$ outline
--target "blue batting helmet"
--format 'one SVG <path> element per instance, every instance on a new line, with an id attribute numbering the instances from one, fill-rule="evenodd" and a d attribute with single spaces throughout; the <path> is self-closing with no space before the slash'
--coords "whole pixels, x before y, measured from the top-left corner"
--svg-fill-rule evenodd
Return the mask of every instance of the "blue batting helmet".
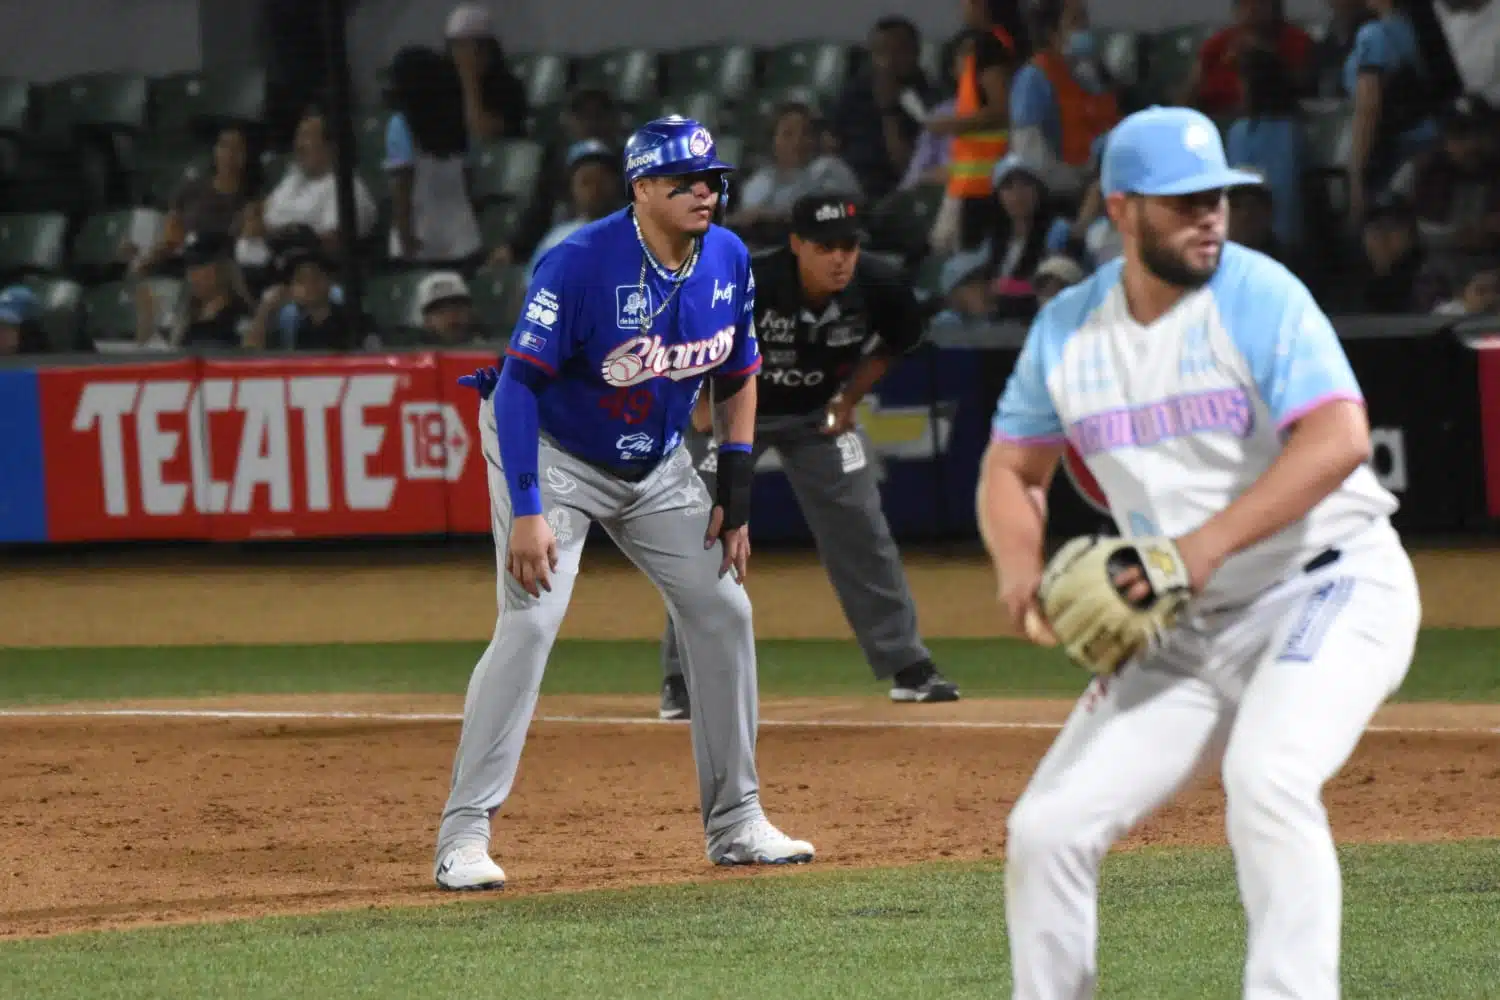
<path id="1" fill-rule="evenodd" d="M 700 122 L 679 116 L 671 116 L 650 121 L 635 131 L 627 142 L 624 152 L 624 171 L 627 182 L 632 183 L 640 177 L 689 174 L 707 171 L 731 171 L 735 167 L 718 160 L 712 134 Z"/>

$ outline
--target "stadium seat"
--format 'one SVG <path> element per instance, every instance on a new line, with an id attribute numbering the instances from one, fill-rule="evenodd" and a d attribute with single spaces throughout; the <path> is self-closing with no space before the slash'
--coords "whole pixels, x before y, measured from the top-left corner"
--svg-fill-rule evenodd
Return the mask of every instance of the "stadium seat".
<path id="1" fill-rule="evenodd" d="M 483 271 L 470 283 L 475 313 L 492 339 L 501 340 L 507 338 L 518 317 L 527 286 L 527 267 L 519 264 L 504 269 Z"/>
<path id="2" fill-rule="evenodd" d="M 69 269 L 86 281 L 100 280 L 117 274 L 123 265 L 120 255 L 121 243 L 130 242 L 143 251 L 152 246 L 160 233 L 163 221 L 163 214 L 151 208 L 133 208 L 95 214 L 86 219 L 73 243 Z"/>
<path id="3" fill-rule="evenodd" d="M 911 259 L 923 256 L 928 245 L 928 237 L 939 205 L 943 196 L 943 188 L 937 185 L 923 185 L 890 194 L 871 209 L 867 222 L 871 248 L 902 253 Z"/>
<path id="4" fill-rule="evenodd" d="M 75 350 L 81 326 L 83 288 L 71 279 L 30 276 L 24 282 L 36 296 L 41 307 L 40 323 L 46 335 L 49 349 L 59 353 Z"/>
<path id="5" fill-rule="evenodd" d="M 715 135 L 716 152 L 720 160 L 733 166 L 742 173 L 748 169 L 748 165 L 745 160 L 746 152 L 746 146 L 744 140 L 736 135 Z"/>
<path id="6" fill-rule="evenodd" d="M 1115 83 L 1124 88 L 1132 88 L 1139 82 L 1141 69 L 1140 38 L 1135 32 L 1127 30 L 1101 30 L 1101 59 L 1106 72 Z"/>
<path id="7" fill-rule="evenodd" d="M 367 282 L 364 291 L 364 307 L 380 334 L 384 343 L 409 343 L 412 333 L 420 327 L 420 318 L 417 307 L 418 286 L 429 271 L 401 271 L 373 276 Z"/>
<path id="8" fill-rule="evenodd" d="M 919 65 L 932 85 L 942 90 L 946 90 L 951 73 L 950 67 L 944 64 L 946 45 L 942 39 L 928 38 L 922 42 L 919 57 Z"/>
<path id="9" fill-rule="evenodd" d="M 850 54 L 847 46 L 841 43 L 818 41 L 804 41 L 781 46 L 771 50 L 768 56 L 765 73 L 764 88 L 770 91 L 783 91 L 792 88 L 808 88 L 825 99 L 835 97 L 846 81 L 850 65 Z"/>
<path id="10" fill-rule="evenodd" d="M 507 201 L 491 204 L 483 208 L 479 214 L 479 222 L 482 241 L 485 247 L 492 248 L 509 244 L 519 225 L 526 208 L 526 203 L 517 201 Z"/>
<path id="11" fill-rule="evenodd" d="M 0 214 L 0 274 L 9 276 L 30 273 L 46 273 L 60 270 L 64 257 L 64 244 L 67 227 L 67 217 L 60 212 L 27 214 Z"/>
<path id="12" fill-rule="evenodd" d="M 537 193 L 544 156 L 544 150 L 541 144 L 532 140 L 512 139 L 488 143 L 478 148 L 475 158 L 472 180 L 471 195 L 477 203 L 504 200 L 529 201 Z"/>
<path id="13" fill-rule="evenodd" d="M 581 60 L 578 71 L 578 86 L 599 88 L 608 92 L 621 103 L 632 105 L 652 99 L 659 94 L 659 57 L 655 52 L 637 48 L 623 48 L 603 52 Z"/>
<path id="14" fill-rule="evenodd" d="M 31 86 L 27 81 L 13 78 L 0 78 L 0 133 L 17 134 L 26 131 L 30 123 Z"/>
<path id="15" fill-rule="evenodd" d="M 263 119 L 266 88 L 265 71 L 257 67 L 216 71 L 178 73 L 150 80 L 153 125 L 160 131 L 181 134 L 216 127 L 230 122 L 255 123 Z"/>
<path id="16" fill-rule="evenodd" d="M 716 95 L 725 102 L 737 102 L 747 97 L 754 84 L 754 51 L 747 45 L 730 44 L 697 46 L 672 52 L 666 59 L 667 91 L 674 96 L 704 92 Z"/>
<path id="17" fill-rule="evenodd" d="M 1191 24 L 1148 35 L 1142 40 L 1145 59 L 1145 72 L 1141 80 L 1144 91 L 1144 99 L 1155 102 L 1167 102 L 1188 78 L 1202 44 L 1216 30 L 1213 25 Z"/>
<path id="18" fill-rule="evenodd" d="M 82 297 L 83 331 L 87 340 L 133 340 L 136 335 L 137 318 L 134 281 L 114 281 L 87 288 Z M 165 332 L 170 329 L 183 284 L 175 278 L 155 277 L 145 281 L 155 301 L 155 323 L 157 330 Z"/>
<path id="19" fill-rule="evenodd" d="M 569 86 L 570 66 L 568 58 L 557 53 L 528 53 L 509 57 L 510 68 L 524 84 L 530 109 L 554 108 L 564 103 Z"/>
<path id="20" fill-rule="evenodd" d="M 145 127 L 147 117 L 147 83 L 145 77 L 128 73 L 103 72 L 84 74 L 60 80 L 39 88 L 36 97 L 42 131 L 54 135 L 66 135 L 83 128 L 133 132 Z"/>
<path id="21" fill-rule="evenodd" d="M 674 97 L 669 97 L 647 102 L 639 106 L 639 110 L 635 117 L 640 122 L 670 115 L 679 115 L 697 120 L 712 131 L 717 131 L 723 124 L 722 106 L 718 96 L 708 91 Z"/>
<path id="22" fill-rule="evenodd" d="M 166 209 L 173 194 L 184 181 L 204 175 L 210 167 L 212 154 L 201 144 L 179 138 L 175 141 L 157 141 L 137 143 L 128 183 L 132 203 Z"/>

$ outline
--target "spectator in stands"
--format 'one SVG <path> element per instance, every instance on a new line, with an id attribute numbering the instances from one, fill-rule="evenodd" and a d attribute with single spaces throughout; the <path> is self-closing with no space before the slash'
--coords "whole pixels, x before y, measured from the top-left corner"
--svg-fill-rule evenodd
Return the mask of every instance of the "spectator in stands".
<path id="1" fill-rule="evenodd" d="M 24 285 L 12 285 L 0 292 L 0 357 L 28 354 L 46 353 L 48 349 L 47 337 L 40 323 L 41 306 L 32 290 Z"/>
<path id="2" fill-rule="evenodd" d="M 608 92 L 592 88 L 582 88 L 572 93 L 562 116 L 562 124 L 566 142 L 549 144 L 545 154 L 541 189 L 525 210 L 509 242 L 492 249 L 488 262 L 491 267 L 506 267 L 516 262 L 530 260 L 543 237 L 563 219 L 569 194 L 568 172 L 565 161 L 566 151 L 579 143 L 591 140 L 599 141 L 616 150 L 622 149 L 622 115 Z"/>
<path id="3" fill-rule="evenodd" d="M 539 260 L 546 252 L 589 223 L 605 217 L 623 206 L 625 187 L 619 156 L 610 146 L 598 140 L 584 140 L 569 149 L 566 160 L 569 188 L 570 217 L 556 224 L 539 243 L 530 262 L 529 273 L 534 272 Z"/>
<path id="4" fill-rule="evenodd" d="M 948 188 L 930 237 L 935 250 L 941 254 L 978 245 L 994 228 L 996 208 L 991 185 L 992 170 L 1008 151 L 1009 95 L 1011 78 L 1016 68 L 1030 58 L 1030 47 L 1015 0 L 962 0 L 963 19 L 970 32 L 965 40 L 954 111 L 950 116 L 930 117 L 924 127 L 933 134 L 951 136 Z"/>
<path id="5" fill-rule="evenodd" d="M 772 163 L 753 173 L 740 190 L 737 206 L 732 205 L 727 224 L 737 229 L 756 228 L 758 237 L 763 234 L 767 242 L 784 238 L 793 204 L 804 195 L 816 193 L 836 193 L 858 198 L 863 197 L 859 181 L 850 167 L 836 156 L 820 153 L 819 123 L 809 105 L 793 102 L 781 106 L 776 115 L 772 141 Z"/>
<path id="6" fill-rule="evenodd" d="M 476 320 L 470 290 L 460 274 L 450 271 L 438 271 L 426 276 L 419 285 L 417 300 L 422 322 L 423 342 L 432 346 L 447 347 L 483 341 L 484 332 Z"/>
<path id="7" fill-rule="evenodd" d="M 279 254 L 275 266 L 278 283 L 267 289 L 257 309 L 246 341 L 247 346 L 289 350 L 342 351 L 358 346 L 364 327 L 344 304 L 342 292 L 334 283 L 333 260 L 317 239 L 297 243 Z"/>
<path id="8" fill-rule="evenodd" d="M 1266 179 L 1260 184 L 1237 187 L 1228 191 L 1228 239 L 1265 254 L 1296 270 L 1296 261 L 1290 258 L 1290 252 L 1283 244 L 1275 230 L 1275 220 L 1278 215 L 1276 201 L 1277 194 Z M 1252 166 L 1247 172 L 1256 172 Z"/>
<path id="9" fill-rule="evenodd" d="M 922 126 L 902 103 L 904 94 L 910 93 L 923 109 L 933 106 L 938 95 L 920 65 L 921 36 L 916 26 L 904 17 L 887 17 L 877 21 L 868 38 L 869 64 L 843 88 L 832 117 L 832 128 L 842 156 L 855 172 L 867 196 L 874 201 L 893 191 L 908 169 Z"/>
<path id="10" fill-rule="evenodd" d="M 1375 314 L 1407 314 L 1424 311 L 1431 305 L 1420 302 L 1419 281 L 1423 274 L 1424 258 L 1415 214 L 1408 203 L 1397 197 L 1382 197 L 1365 215 L 1362 226 L 1362 237 L 1365 261 L 1363 272 L 1351 290 L 1355 294 L 1346 311 Z"/>
<path id="11" fill-rule="evenodd" d="M 1463 284 L 1461 294 L 1438 305 L 1433 312 L 1439 315 L 1456 317 L 1500 314 L 1500 272 L 1490 267 L 1474 272 Z"/>
<path id="12" fill-rule="evenodd" d="M 463 112 L 469 138 L 474 143 L 524 136 L 529 112 L 525 87 L 508 65 L 500 42 L 493 32 L 489 11 L 479 3 L 464 3 L 454 8 L 447 22 L 446 33 L 449 54 L 461 83 Z"/>
<path id="13" fill-rule="evenodd" d="M 1358 29 L 1371 17 L 1362 0 L 1327 0 L 1330 11 L 1330 17 L 1320 38 L 1315 42 L 1312 56 L 1310 90 L 1312 97 L 1346 99 L 1352 96 L 1346 89 L 1344 83 L 1344 66 L 1353 48 Z"/>
<path id="14" fill-rule="evenodd" d="M 931 133 L 924 128 L 918 137 L 906 171 L 898 186 L 899 191 L 923 185 L 945 185 L 948 179 L 951 143 L 948 138 Z M 950 115 L 956 106 L 956 99 L 951 98 L 931 108 L 931 113 L 936 116 Z"/>
<path id="15" fill-rule="evenodd" d="M 1500 256 L 1500 163 L 1495 154 L 1495 130 L 1500 127 L 1492 110 L 1479 98 L 1466 96 L 1458 99 L 1442 112 L 1441 143 L 1404 164 L 1392 179 L 1390 190 L 1413 204 L 1429 266 L 1451 274 L 1472 271 L 1478 258 Z"/>
<path id="16" fill-rule="evenodd" d="M 261 211 L 248 213 L 243 237 L 260 238 L 272 244 L 282 241 L 294 230 L 306 226 L 315 232 L 328 253 L 336 255 L 340 248 L 339 222 L 335 165 L 336 150 L 328 135 L 326 118 L 318 108 L 310 108 L 304 114 L 296 129 L 293 151 L 294 159 L 279 182 L 267 197 Z M 376 224 L 377 209 L 369 190 L 356 175 L 354 181 L 358 235 L 368 236 Z"/>
<path id="17" fill-rule="evenodd" d="M 251 310 L 233 256 L 233 244 L 227 234 L 210 230 L 188 235 L 184 242 L 182 252 L 186 281 L 168 337 L 169 346 L 181 348 L 238 348 L 244 344 L 252 324 Z M 137 330 L 142 343 L 152 340 L 153 331 L 149 322 Z M 155 303 L 145 315 L 152 317 Z"/>
<path id="18" fill-rule="evenodd" d="M 1500 3 L 1495 0 L 1439 0 L 1433 7 L 1464 91 L 1481 97 L 1491 104 L 1500 106 Z"/>
<path id="19" fill-rule="evenodd" d="M 1039 306 L 1031 279 L 1047 253 L 1046 241 L 1053 222 L 1047 210 L 1048 194 L 1041 167 L 1012 152 L 997 164 L 992 180 L 999 209 L 999 221 L 989 240 L 974 254 L 961 254 L 947 263 L 947 279 L 954 284 L 947 297 L 951 308 L 966 317 L 1030 320 Z"/>
<path id="20" fill-rule="evenodd" d="M 1351 149 L 1346 167 L 1349 186 L 1349 210 L 1351 223 L 1358 224 L 1371 204 L 1371 197 L 1386 185 L 1401 162 L 1437 140 L 1437 129 L 1430 115 L 1433 109 L 1432 83 L 1410 20 L 1397 6 L 1396 0 L 1365 0 L 1375 17 L 1360 28 L 1344 70 L 1345 87 L 1354 99 Z"/>
<path id="21" fill-rule="evenodd" d="M 1052 254 L 1043 260 L 1037 267 L 1032 279 L 1032 285 L 1036 296 L 1038 308 L 1045 305 L 1065 289 L 1081 282 L 1085 276 L 1082 266 L 1071 257 L 1061 254 Z"/>
<path id="22" fill-rule="evenodd" d="M 1262 175 L 1275 208 L 1274 230 L 1278 241 L 1288 246 L 1300 245 L 1302 237 L 1304 171 L 1306 156 L 1296 93 L 1278 58 L 1263 50 L 1249 50 L 1240 61 L 1244 99 L 1244 113 L 1227 130 L 1226 153 L 1229 162 L 1251 168 Z"/>
<path id="23" fill-rule="evenodd" d="M 1295 92 L 1305 91 L 1311 66 L 1313 44 L 1309 35 L 1296 25 L 1286 21 L 1281 0 L 1234 0 L 1234 23 L 1209 37 L 1204 43 L 1184 89 L 1183 103 L 1195 105 L 1211 116 L 1227 116 L 1241 112 L 1244 98 L 1240 63 L 1250 51 L 1261 50 L 1279 58 L 1283 73 L 1291 75 Z"/>
<path id="24" fill-rule="evenodd" d="M 1040 0 L 1033 12 L 1033 35 L 1038 49 L 1029 62 L 1017 71 L 1010 88 L 1010 148 L 1041 169 L 1048 189 L 1055 195 L 1076 199 L 1084 187 L 1093 143 L 1119 122 L 1119 107 L 1102 64 L 1083 0 Z"/>
<path id="25" fill-rule="evenodd" d="M 259 157 L 252 149 L 247 132 L 239 126 L 229 126 L 219 132 L 213 149 L 212 168 L 209 176 L 189 178 L 171 195 L 168 211 L 156 243 L 141 254 L 132 246 L 122 247 L 123 254 L 130 258 L 129 274 L 136 277 L 156 273 L 168 264 L 181 264 L 179 257 L 187 234 L 215 232 L 237 237 L 247 217 L 258 212 L 257 202 L 261 196 L 261 175 Z"/>
<path id="26" fill-rule="evenodd" d="M 406 261 L 468 263 L 482 248 L 478 224 L 469 194 L 466 164 L 467 144 L 460 84 L 452 63 L 430 49 L 414 45 L 398 51 L 390 67 L 390 100 L 393 110 L 387 126 L 385 167 L 391 176 L 393 221 L 389 251 L 392 258 Z"/>

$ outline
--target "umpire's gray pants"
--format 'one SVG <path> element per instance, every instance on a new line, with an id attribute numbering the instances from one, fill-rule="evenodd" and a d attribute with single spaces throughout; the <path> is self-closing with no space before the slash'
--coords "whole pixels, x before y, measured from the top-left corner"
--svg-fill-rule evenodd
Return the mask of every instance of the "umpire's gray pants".
<path id="1" fill-rule="evenodd" d="M 898 550 L 884 516 L 872 447 L 861 429 L 832 437 L 821 430 L 822 411 L 811 417 L 767 418 L 757 423 L 754 457 L 757 461 L 769 449 L 775 450 L 814 538 L 819 555 L 854 634 L 877 679 L 888 679 L 900 670 L 931 658 L 919 635 L 916 612 Z M 690 433 L 687 444 L 710 491 L 714 490 L 717 459 L 706 436 Z M 669 677 L 683 675 L 676 625 L 669 615 L 662 646 L 663 673 Z"/>

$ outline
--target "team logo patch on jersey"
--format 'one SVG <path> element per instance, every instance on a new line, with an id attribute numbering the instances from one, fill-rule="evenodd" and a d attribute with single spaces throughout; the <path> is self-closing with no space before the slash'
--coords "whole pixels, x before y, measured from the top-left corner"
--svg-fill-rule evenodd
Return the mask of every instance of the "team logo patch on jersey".
<path id="1" fill-rule="evenodd" d="M 652 309 L 652 301 L 651 290 L 637 285 L 622 285 L 616 287 L 617 307 L 617 326 L 621 329 L 630 330 L 643 328 L 651 315 Z"/>
<path id="2" fill-rule="evenodd" d="M 622 436 L 617 439 L 616 446 L 622 460 L 636 460 L 649 455 L 653 448 L 653 439 L 649 434 L 642 432 L 637 432 L 632 434 Z"/>
<path id="3" fill-rule="evenodd" d="M 517 338 L 517 344 L 519 348 L 535 353 L 539 353 L 544 347 L 546 342 L 544 338 L 528 331 L 521 331 Z"/>
<path id="4" fill-rule="evenodd" d="M 719 281 L 715 279 L 711 308 L 722 302 L 732 305 L 734 289 L 732 283 L 727 283 L 721 287 Z"/>
<path id="5" fill-rule="evenodd" d="M 554 293 L 545 288 L 536 291 L 525 310 L 525 320 L 532 323 L 551 329 L 555 324 L 558 318 L 559 303 Z M 538 340 L 538 348 L 542 341 Z"/>
<path id="6" fill-rule="evenodd" d="M 600 367 L 605 383 L 617 387 L 633 386 L 654 378 L 666 377 L 676 381 L 700 375 L 720 365 L 730 354 L 734 341 L 734 326 L 729 326 L 702 340 L 670 345 L 663 343 L 661 336 L 640 336 L 628 339 L 606 355 Z"/>

